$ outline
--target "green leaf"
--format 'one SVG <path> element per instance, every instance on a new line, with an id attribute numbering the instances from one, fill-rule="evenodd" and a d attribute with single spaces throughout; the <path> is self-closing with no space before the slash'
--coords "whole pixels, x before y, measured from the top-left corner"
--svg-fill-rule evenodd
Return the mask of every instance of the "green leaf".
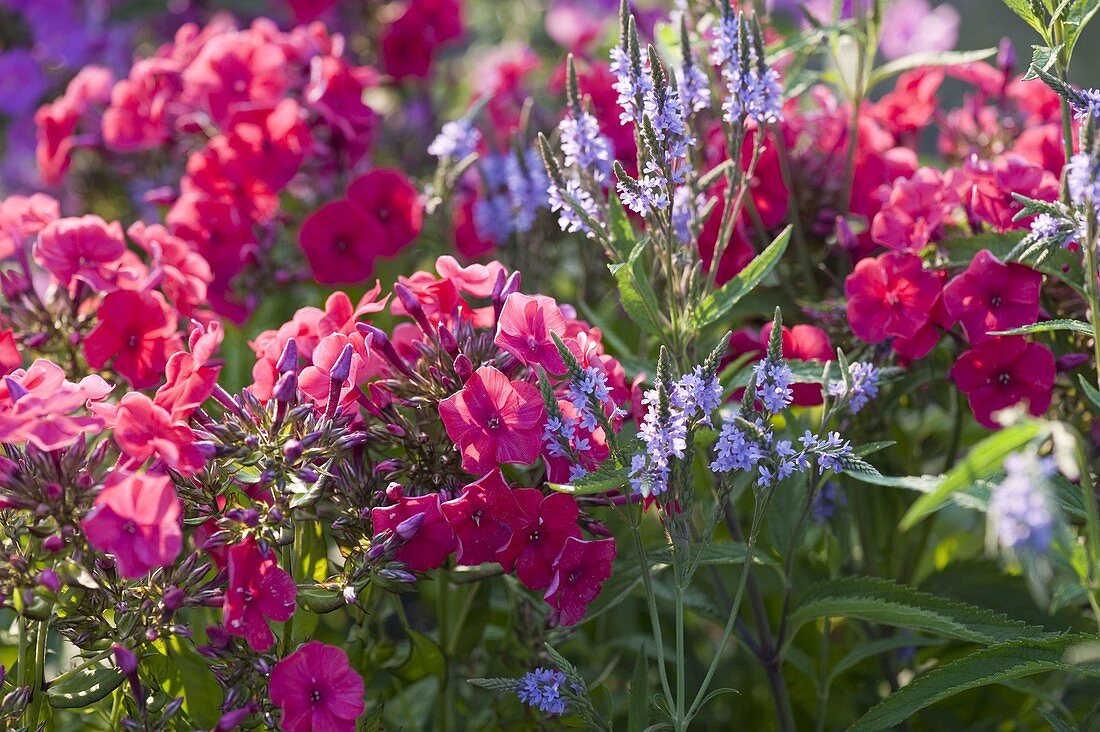
<path id="1" fill-rule="evenodd" d="M 413 630 L 409 630 L 409 653 L 403 663 L 393 670 L 394 675 L 403 681 L 410 683 L 432 676 L 442 678 L 446 669 L 446 662 L 443 650 L 436 641 L 424 634 Z"/>
<path id="2" fill-rule="evenodd" d="M 299 585 L 297 593 L 297 603 L 300 608 L 316 614 L 324 614 L 335 611 L 346 604 L 341 591 L 315 585 Z"/>
<path id="3" fill-rule="evenodd" d="M 1078 635 L 1065 635 L 1041 639 L 1021 639 L 979 650 L 965 657 L 934 669 L 922 675 L 889 696 L 865 714 L 850 728 L 848 732 L 870 732 L 892 728 L 909 719 L 920 710 L 962 692 L 1046 672 L 1057 671 L 1100 677 L 1100 666 L 1096 662 L 1077 664 L 1068 663 L 1065 659 L 1066 653 L 1073 645 L 1084 642 L 1089 637 Z"/>
<path id="4" fill-rule="evenodd" d="M 646 655 L 640 648 L 637 653 L 635 666 L 631 680 L 628 713 L 628 732 L 643 732 L 649 723 L 648 667 Z"/>
<path id="5" fill-rule="evenodd" d="M 609 200 L 609 228 L 612 247 L 621 261 L 625 261 L 634 247 L 636 241 L 634 231 L 627 214 L 616 192 L 613 188 Z"/>
<path id="6" fill-rule="evenodd" d="M 116 667 L 94 665 L 84 669 L 63 674 L 50 684 L 46 692 L 49 704 L 55 708 L 70 709 L 85 707 L 101 700 L 121 685 L 124 679 L 122 674 Z"/>
<path id="7" fill-rule="evenodd" d="M 1054 319 L 1046 321 L 1007 330 L 989 332 L 989 335 L 1000 336 L 1023 335 L 1056 331 L 1069 331 L 1089 336 L 1094 335 L 1091 325 L 1085 322 L 1071 319 Z"/>
<path id="8" fill-rule="evenodd" d="M 692 316 L 698 329 L 716 322 L 732 309 L 737 302 L 748 293 L 775 268 L 787 248 L 791 235 L 791 227 L 787 226 L 768 247 L 751 261 L 736 275 L 717 290 L 706 297 Z"/>
<path id="9" fill-rule="evenodd" d="M 196 726 L 208 729 L 217 725 L 221 714 L 222 691 L 213 672 L 202 657 L 190 644 L 173 635 L 164 638 L 165 666 L 164 673 L 158 676 L 164 690 L 171 698 L 184 697 L 184 708 Z"/>
<path id="10" fill-rule="evenodd" d="M 623 487 L 628 479 L 628 472 L 625 467 L 612 467 L 612 460 L 600 466 L 597 470 L 590 472 L 574 482 L 567 484 L 548 483 L 552 490 L 577 496 L 603 493 Z"/>
<path id="11" fill-rule="evenodd" d="M 897 74 L 914 69 L 929 67 L 952 66 L 984 60 L 993 56 L 997 53 L 996 47 L 971 51 L 949 51 L 916 53 L 894 60 L 879 67 L 871 73 L 868 89 Z"/>
<path id="12" fill-rule="evenodd" d="M 1006 456 L 1019 449 L 1038 436 L 1043 430 L 1042 422 L 1028 421 L 1010 426 L 990 436 L 973 447 L 964 459 L 946 474 L 935 490 L 920 497 L 909 509 L 903 517 L 900 525 L 903 530 L 907 530 L 943 505 L 951 495 L 1000 469 Z"/>
<path id="13" fill-rule="evenodd" d="M 830 669 L 829 674 L 830 682 L 838 678 L 851 668 L 866 660 L 900 648 L 914 648 L 941 645 L 947 641 L 941 639 L 927 638 L 916 636 L 899 634 L 859 645 L 847 654 Z"/>
<path id="14" fill-rule="evenodd" d="M 790 617 L 791 627 L 796 628 L 809 621 L 825 617 L 846 617 L 905 628 L 960 640 L 989 644 L 1039 634 L 1040 629 L 978 607 L 942 598 L 884 579 L 867 577 L 863 578 L 841 578 L 822 582 L 811 588 Z"/>
<path id="15" fill-rule="evenodd" d="M 1100 391 L 1087 380 L 1083 375 L 1079 375 L 1078 379 L 1084 393 L 1087 398 L 1095 408 L 1100 409 Z"/>
<path id="16" fill-rule="evenodd" d="M 1005 5 L 1020 17 L 1040 35 L 1046 38 L 1046 27 L 1045 19 L 1039 16 L 1034 13 L 1032 3 L 1028 0 L 1004 0 Z"/>
<path id="17" fill-rule="evenodd" d="M 618 286 L 622 306 L 637 325 L 649 334 L 659 334 L 661 329 L 658 320 L 660 311 L 656 296 L 641 264 L 642 254 L 651 240 L 644 238 L 635 244 L 624 262 L 608 266 Z"/>

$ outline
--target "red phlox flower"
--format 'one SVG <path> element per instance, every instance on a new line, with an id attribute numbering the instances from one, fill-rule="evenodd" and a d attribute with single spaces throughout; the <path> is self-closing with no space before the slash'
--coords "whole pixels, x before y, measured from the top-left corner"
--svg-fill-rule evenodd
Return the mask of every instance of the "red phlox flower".
<path id="1" fill-rule="evenodd" d="M 126 248 L 122 227 L 118 222 L 108 223 L 98 216 L 87 215 L 80 217 L 70 217 L 58 219 L 43 228 L 34 247 L 34 256 L 37 263 L 50 273 L 59 284 L 70 288 L 77 279 L 98 291 L 115 289 L 116 270 Z"/>
<path id="2" fill-rule="evenodd" d="M 216 35 L 204 44 L 198 54 L 182 73 L 183 90 L 182 99 L 187 103 L 206 110 L 217 125 L 225 125 L 236 110 L 256 105 L 270 105 L 282 98 L 291 82 L 285 50 L 281 46 L 266 39 L 259 31 L 251 30 L 235 31 Z"/>
<path id="3" fill-rule="evenodd" d="M 22 356 L 17 348 L 13 331 L 10 328 L 0 331 L 0 377 L 11 373 L 18 368 L 22 366 Z"/>
<path id="4" fill-rule="evenodd" d="M 127 229 L 128 236 L 150 256 L 153 272 L 150 277 L 158 281 L 158 286 L 181 314 L 187 315 L 192 314 L 205 303 L 207 288 L 213 277 L 209 264 L 185 241 L 171 234 L 161 225 L 147 226 L 138 220 Z"/>
<path id="5" fill-rule="evenodd" d="M 41 107 L 34 116 L 37 134 L 36 159 L 43 182 L 49 185 L 55 185 L 61 181 L 69 166 L 74 145 L 74 136 L 82 119 L 93 105 L 107 104 L 114 76 L 106 67 L 90 65 L 81 69 L 69 83 L 64 94 L 52 102 Z"/>
<path id="6" fill-rule="evenodd" d="M 511 538 L 513 527 L 521 521 L 520 510 L 512 491 L 497 468 L 477 481 L 464 487 L 457 498 L 441 503 L 440 509 L 454 532 L 457 540 L 456 564 L 470 566 L 498 560 L 498 555 L 508 543 Z"/>
<path id="7" fill-rule="evenodd" d="M 61 217 L 57 200 L 45 194 L 36 193 L 29 196 L 14 195 L 0 201 L 0 259 L 4 259 L 14 254 L 22 248 L 26 239 L 40 233 L 44 227 Z"/>
<path id="8" fill-rule="evenodd" d="M 491 365 L 476 370 L 460 391 L 439 403 L 439 411 L 449 436 L 461 450 L 464 470 L 473 473 L 482 473 L 492 470 L 502 463 L 528 464 L 534 461 L 540 453 L 545 412 L 540 391 L 525 381 L 512 381 Z"/>
<path id="9" fill-rule="evenodd" d="M 926 68 L 905 72 L 898 77 L 894 90 L 884 95 L 879 101 L 868 105 L 867 113 L 895 137 L 898 142 L 908 142 L 931 121 L 937 110 L 939 100 L 936 95 L 945 77 L 945 73 L 939 69 Z"/>
<path id="10" fill-rule="evenodd" d="M 950 329 L 956 321 L 948 312 L 944 304 L 944 298 L 942 288 L 934 300 L 928 320 L 911 336 L 894 338 L 891 344 L 892 349 L 904 360 L 909 361 L 917 360 L 927 355 L 939 342 L 941 335 L 941 330 L 945 331 Z M 933 272 L 941 286 L 946 282 L 947 274 L 946 270 L 937 270 Z"/>
<path id="11" fill-rule="evenodd" d="M 224 140 L 230 151 L 226 154 L 247 169 L 247 176 L 257 180 L 273 192 L 285 187 L 297 172 L 314 143 L 306 120 L 304 111 L 294 99 L 284 99 L 272 106 L 243 109 L 233 114 Z"/>
<path id="12" fill-rule="evenodd" d="M 962 183 L 962 196 L 968 214 L 973 220 L 986 223 L 998 231 L 1029 227 L 1033 216 L 1014 221 L 1014 217 L 1021 209 L 1021 204 L 1013 197 L 1013 193 L 1045 201 L 1056 201 L 1059 189 L 1057 178 L 1051 173 L 1016 156 L 1005 156 L 993 162 L 971 159 L 964 167 L 965 178 Z"/>
<path id="13" fill-rule="evenodd" d="M 310 80 L 305 92 L 306 104 L 316 110 L 333 131 L 339 133 L 341 154 L 350 154 L 352 163 L 356 162 L 369 148 L 378 120 L 378 114 L 363 101 L 365 89 L 375 85 L 377 74 L 371 67 L 355 67 L 339 56 L 325 55 L 313 59 L 310 70 Z"/>
<path id="14" fill-rule="evenodd" d="M 110 361 L 114 370 L 126 377 L 135 388 L 147 388 L 157 383 L 162 375 L 169 355 L 180 349 L 180 339 L 177 333 L 177 317 L 158 292 L 140 292 L 119 290 L 108 294 L 103 300 L 97 313 L 99 323 L 84 341 L 84 351 L 88 364 L 94 368 L 104 368 Z"/>
<path id="15" fill-rule="evenodd" d="M 98 549 L 114 557 L 120 574 L 127 579 L 139 579 L 155 568 L 171 565 L 182 549 L 182 533 L 180 523 L 181 505 L 169 478 L 164 475 L 132 474 L 116 471 L 109 476 L 105 486 L 96 497 L 93 508 L 82 520 L 82 527 L 89 542 Z"/>
<path id="16" fill-rule="evenodd" d="M 111 92 L 110 106 L 103 113 L 101 127 L 105 144 L 114 151 L 127 152 L 153 149 L 170 141 L 173 134 L 172 104 L 181 91 L 180 66 L 167 58 L 138 59 L 131 68 L 128 77 L 116 83 Z"/>
<path id="17" fill-rule="evenodd" d="M 960 208 L 961 203 L 952 171 L 945 176 L 935 169 L 922 167 L 909 178 L 896 180 L 890 189 L 881 209 L 874 217 L 871 227 L 871 237 L 877 243 L 892 249 L 916 253 L 932 242 L 937 241 L 942 237 L 943 229 Z"/>
<path id="18" fill-rule="evenodd" d="M 584 617 L 588 604 L 597 597 L 604 581 L 611 576 L 612 562 L 616 555 L 616 547 L 613 539 L 585 541 L 575 537 L 570 537 L 565 540 L 561 551 L 554 563 L 554 572 L 544 598 L 554 610 L 554 618 L 560 625 L 574 625 Z"/>
<path id="19" fill-rule="evenodd" d="M 275 639 L 267 621 L 286 622 L 296 610 L 296 585 L 290 574 L 278 566 L 274 552 L 269 549 L 263 551 L 253 538 L 249 538 L 228 549 L 228 585 L 223 602 L 223 622 L 228 634 L 244 638 L 255 652 L 268 651 Z"/>
<path id="20" fill-rule="evenodd" d="M 482 235 L 475 223 L 474 210 L 478 196 L 476 191 L 463 191 L 456 193 L 453 201 L 452 224 L 452 237 L 455 243 L 456 249 L 462 256 L 472 258 L 481 256 L 491 251 L 497 246 L 497 242 L 491 238 Z"/>
<path id="21" fill-rule="evenodd" d="M 361 206 L 380 224 L 384 237 L 377 244 L 383 256 L 393 256 L 416 238 L 422 229 L 423 207 L 419 193 L 404 174 L 396 170 L 379 168 L 371 171 L 353 181 L 348 187 L 347 195 L 350 201 Z"/>
<path id="22" fill-rule="evenodd" d="M 303 223 L 299 235 L 300 245 L 318 282 L 325 284 L 352 283 L 362 282 L 371 276 L 375 259 L 387 251 L 387 235 L 379 220 L 371 215 L 361 206 L 348 200 L 338 200 L 326 204 L 307 217 Z"/>
<path id="23" fill-rule="evenodd" d="M 1034 323 L 1039 316 L 1039 297 L 1043 275 L 1028 267 L 1015 263 L 1003 263 L 987 250 L 982 250 L 976 255 L 966 271 L 955 277 L 944 289 L 943 296 L 945 306 L 951 317 L 961 322 L 968 340 L 975 345 L 993 336 L 986 335 L 991 331 L 1006 330 Z"/>
<path id="24" fill-rule="evenodd" d="M 398 495 L 395 504 L 372 509 L 372 526 L 376 536 L 384 531 L 395 532 L 400 523 L 417 515 L 423 515 L 422 523 L 411 538 L 407 538 L 397 550 L 395 557 L 413 571 L 425 572 L 440 566 L 458 545 L 453 529 L 441 512 L 439 493 L 432 493 L 421 496 L 413 497 Z"/>
<path id="25" fill-rule="evenodd" d="M 350 667 L 346 653 L 339 648 L 311 640 L 289 656 L 279 661 L 271 672 L 268 690 L 271 701 L 283 712 L 278 726 L 285 732 L 355 732 L 357 720 L 366 707 L 363 698 L 365 687 L 362 678 Z"/>
<path id="26" fill-rule="evenodd" d="M 204 455 L 195 444 L 195 436 L 186 422 L 174 419 L 168 411 L 154 403 L 148 396 L 138 392 L 130 392 L 122 397 L 117 405 L 106 404 L 92 405 L 91 410 L 103 419 L 107 428 L 112 430 L 112 438 L 129 461 L 124 467 L 134 471 L 151 458 L 158 460 L 167 467 L 184 475 L 190 475 L 202 469 L 205 463 Z"/>
<path id="27" fill-rule="evenodd" d="M 341 384 L 339 405 L 346 406 L 355 401 L 360 391 L 359 386 L 380 373 L 382 366 L 379 359 L 375 358 L 362 335 L 356 332 L 350 335 L 339 333 L 333 333 L 321 339 L 312 354 L 312 364 L 303 369 L 299 377 L 299 389 L 312 399 L 318 407 L 323 409 L 328 404 L 332 383 L 331 371 L 338 361 L 345 347 L 350 344 L 353 349 L 349 377 Z"/>
<path id="28" fill-rule="evenodd" d="M 530 296 L 517 292 L 509 295 L 505 302 L 498 321 L 495 344 L 530 367 L 541 366 L 550 374 L 558 375 L 565 374 L 566 366 L 552 337 L 553 333 L 563 340 L 566 336 L 566 321 L 553 298 L 540 295 Z"/>
<path id="29" fill-rule="evenodd" d="M 460 38 L 464 32 L 460 3 L 456 0 L 412 0 L 407 5 L 405 12 L 387 27 L 381 41 L 382 65 L 387 73 L 400 80 L 411 78 L 427 78 L 431 70 L 436 48 L 448 42 Z"/>
<path id="30" fill-rule="evenodd" d="M 992 430 L 998 426 L 992 417 L 994 412 L 1027 400 L 1030 414 L 1040 416 L 1050 404 L 1056 369 L 1053 353 L 1044 345 L 1028 341 L 1020 336 L 989 338 L 962 354 L 951 369 L 951 376 L 960 390 L 967 395 L 969 404 L 978 422 Z"/>
<path id="31" fill-rule="evenodd" d="M 154 397 L 154 403 L 169 412 L 173 421 L 185 420 L 212 395 L 222 366 L 209 363 L 224 336 L 220 325 L 215 321 L 206 326 L 197 323 L 189 335 L 189 352 L 179 351 L 170 356 L 165 367 L 166 383 L 159 388 Z"/>
<path id="32" fill-rule="evenodd" d="M 492 295 L 498 279 L 502 273 L 506 276 L 508 272 L 507 268 L 499 262 L 494 260 L 486 264 L 474 263 L 464 267 L 453 257 L 449 255 L 444 255 L 437 258 L 436 263 L 436 269 L 440 277 L 451 281 L 460 292 L 479 298 L 487 298 Z"/>
<path id="33" fill-rule="evenodd" d="M 113 388 L 97 375 L 84 377 L 79 383 L 67 382 L 63 369 L 46 359 L 37 359 L 27 369 L 17 368 L 0 381 L 0 442 L 16 443 L 27 442 L 43 450 L 55 450 L 74 444 L 83 434 L 101 431 L 105 422 L 98 416 L 73 414 L 89 402 L 104 400 Z"/>
<path id="34" fill-rule="evenodd" d="M 889 336 L 906 338 L 911 336 L 928 321 L 936 296 L 941 290 L 941 283 L 936 275 L 923 269 L 922 261 L 915 255 L 889 252 L 874 258 L 867 258 L 858 262 L 853 272 L 845 279 L 845 292 L 848 298 L 847 315 L 853 333 L 868 343 L 879 343 Z"/>
<path id="35" fill-rule="evenodd" d="M 581 530 L 577 523 L 579 516 L 579 508 L 574 497 L 561 493 L 553 493 L 545 496 L 537 489 L 528 488 L 512 491 L 520 511 L 520 520 L 512 526 L 510 540 L 497 558 L 507 571 L 514 571 L 524 585 L 533 590 L 542 590 L 550 585 L 554 574 L 554 564 L 568 538 L 581 539 Z"/>

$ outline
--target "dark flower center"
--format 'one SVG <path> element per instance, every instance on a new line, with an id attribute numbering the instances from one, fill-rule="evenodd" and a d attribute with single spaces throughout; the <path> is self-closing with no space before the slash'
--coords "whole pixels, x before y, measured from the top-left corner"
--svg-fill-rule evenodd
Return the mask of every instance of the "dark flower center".
<path id="1" fill-rule="evenodd" d="M 388 208 L 379 208 L 376 212 L 376 214 L 380 220 L 384 221 L 388 219 L 390 215 L 390 212 Z"/>
<path id="2" fill-rule="evenodd" d="M 488 429 L 495 431 L 501 427 L 502 422 L 501 418 L 499 414 L 494 414 L 487 420 L 487 425 Z"/>
<path id="3" fill-rule="evenodd" d="M 134 334 L 130 334 L 126 340 L 127 347 L 131 349 L 136 348 L 138 344 L 139 340 L 138 336 Z"/>
<path id="4" fill-rule="evenodd" d="M 578 580 L 583 576 L 583 572 L 579 569 L 575 569 L 567 575 L 567 581 L 570 583 L 574 583 Z"/>
<path id="5" fill-rule="evenodd" d="M 137 533 L 137 528 L 136 523 L 132 520 L 127 520 L 123 525 L 123 530 L 128 533 L 133 534 Z"/>
<path id="6" fill-rule="evenodd" d="M 540 532 L 537 530 L 535 530 L 529 533 L 529 542 L 534 543 L 539 542 L 541 538 Z"/>
<path id="7" fill-rule="evenodd" d="M 990 297 L 989 301 L 991 306 L 995 308 L 1000 307 L 1002 303 L 1002 298 L 1000 294 L 995 294 Z"/>
<path id="8" fill-rule="evenodd" d="M 346 252 L 350 248 L 347 242 L 344 238 L 338 238 L 333 243 L 333 247 L 337 250 L 341 252 Z"/>
<path id="9" fill-rule="evenodd" d="M 320 690 L 313 689 L 310 694 L 310 700 L 314 703 L 320 702 L 322 697 Z"/>
<path id="10" fill-rule="evenodd" d="M 1010 373 L 1006 372 L 1003 372 L 998 375 L 997 380 L 1001 385 L 1007 385 L 1011 382 L 1012 378 Z"/>
<path id="11" fill-rule="evenodd" d="M 891 291 L 886 293 L 885 300 L 886 304 L 891 307 L 897 306 L 900 302 L 900 298 L 896 292 Z"/>
<path id="12" fill-rule="evenodd" d="M 470 516 L 471 520 L 475 523 L 476 526 L 480 526 L 480 523 L 483 517 L 483 511 L 479 509 L 472 512 Z"/>

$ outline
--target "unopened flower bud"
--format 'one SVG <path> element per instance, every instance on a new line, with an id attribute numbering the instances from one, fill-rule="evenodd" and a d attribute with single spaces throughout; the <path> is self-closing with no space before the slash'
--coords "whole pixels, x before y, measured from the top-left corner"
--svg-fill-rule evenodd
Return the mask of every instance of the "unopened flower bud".
<path id="1" fill-rule="evenodd" d="M 411 540 L 419 531 L 425 519 L 425 514 L 421 513 L 409 517 L 398 524 L 395 529 L 396 535 L 406 542 Z"/>
<path id="2" fill-rule="evenodd" d="M 416 576 L 404 570 L 388 569 L 379 570 L 379 577 L 385 579 L 399 582 L 412 583 L 416 581 Z"/>
<path id="3" fill-rule="evenodd" d="M 60 588 L 60 580 L 56 572 L 51 569 L 45 569 L 38 575 L 37 582 L 40 586 L 45 588 L 51 592 L 56 593 Z"/>
<path id="4" fill-rule="evenodd" d="M 10 397 L 13 402 L 17 401 L 27 394 L 28 390 L 24 388 L 21 384 L 10 377 L 5 377 L 4 380 L 8 388 L 8 392 Z"/>
<path id="5" fill-rule="evenodd" d="M 473 363 L 466 354 L 459 354 L 454 361 L 454 370 L 459 379 L 464 383 L 471 378 L 474 372 Z"/>
<path id="6" fill-rule="evenodd" d="M 344 347 L 329 373 L 331 380 L 342 384 L 347 381 L 351 372 L 352 360 L 355 353 L 353 345 L 348 342 Z"/>
<path id="7" fill-rule="evenodd" d="M 294 401 L 297 395 L 298 385 L 298 378 L 295 372 L 291 371 L 282 374 L 277 380 L 273 388 L 272 395 L 276 401 L 284 404 L 289 403 Z"/>
<path id="8" fill-rule="evenodd" d="M 186 593 L 179 587 L 172 586 L 165 591 L 162 602 L 165 608 L 170 612 L 174 612 L 181 608 L 186 600 Z"/>
<path id="9" fill-rule="evenodd" d="M 121 672 L 127 677 L 131 677 L 136 674 L 138 667 L 138 660 L 135 654 L 124 646 L 116 643 L 112 647 L 115 662 Z"/>
<path id="10" fill-rule="evenodd" d="M 458 353 L 458 343 L 453 333 L 445 325 L 440 325 L 438 328 L 439 341 L 445 352 L 453 356 Z"/>
<path id="11" fill-rule="evenodd" d="M 277 372 L 283 373 L 296 372 L 298 364 L 298 350 L 295 338 L 290 338 L 286 343 L 276 365 Z"/>
<path id="12" fill-rule="evenodd" d="M 997 57 L 997 66 L 1007 78 L 1012 76 L 1015 70 L 1017 63 L 1017 59 L 1012 41 L 1007 37 L 1003 37 L 999 45 Z"/>
<path id="13" fill-rule="evenodd" d="M 396 437 L 404 437 L 406 434 L 406 430 L 399 425 L 391 423 L 386 425 L 386 429 L 388 432 Z"/>
<path id="14" fill-rule="evenodd" d="M 298 472 L 298 476 L 301 481 L 307 484 L 313 484 L 318 480 L 320 476 L 315 470 L 308 468 L 304 468 Z"/>
<path id="15" fill-rule="evenodd" d="M 59 553 L 64 547 L 64 539 L 59 534 L 53 534 L 45 539 L 42 545 L 45 550 L 51 553 Z"/>

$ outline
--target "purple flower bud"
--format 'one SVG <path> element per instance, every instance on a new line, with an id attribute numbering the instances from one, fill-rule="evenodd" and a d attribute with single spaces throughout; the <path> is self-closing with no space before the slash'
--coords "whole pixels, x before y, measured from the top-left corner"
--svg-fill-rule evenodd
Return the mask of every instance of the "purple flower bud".
<path id="1" fill-rule="evenodd" d="M 298 472 L 298 478 L 307 484 L 314 484 L 320 477 L 318 473 L 312 469 L 308 468 L 304 468 Z"/>
<path id="2" fill-rule="evenodd" d="M 291 403 L 296 399 L 298 386 L 298 381 L 297 374 L 293 371 L 282 374 L 277 380 L 273 388 L 272 396 L 277 402 L 284 403 Z"/>
<path id="3" fill-rule="evenodd" d="M 603 522 L 597 521 L 592 521 L 586 524 L 587 530 L 594 535 L 609 538 L 613 536 L 613 534 Z"/>
<path id="4" fill-rule="evenodd" d="M 184 605 L 186 598 L 186 593 L 179 587 L 172 586 L 166 590 L 162 601 L 165 608 L 170 612 L 174 612 Z"/>
<path id="5" fill-rule="evenodd" d="M 403 466 L 403 462 L 395 458 L 391 458 L 378 463 L 375 467 L 375 472 L 380 473 L 386 473 L 395 471 L 399 469 Z"/>
<path id="6" fill-rule="evenodd" d="M 5 377 L 4 380 L 8 387 L 9 395 L 13 402 L 17 401 L 28 393 L 28 390 L 24 388 L 21 384 L 10 377 Z"/>
<path id="7" fill-rule="evenodd" d="M 507 279 L 506 269 L 502 268 L 497 271 L 497 275 L 495 280 L 491 298 L 494 303 L 502 302 L 504 298 L 503 294 Z"/>
<path id="8" fill-rule="evenodd" d="M 410 367 L 395 349 L 385 332 L 373 325 L 359 322 L 356 327 L 363 336 L 370 339 L 370 348 L 376 349 L 396 368 L 402 373 L 408 376 L 413 374 Z"/>
<path id="9" fill-rule="evenodd" d="M 246 719 L 252 714 L 252 709 L 248 707 L 244 707 L 223 714 L 218 723 L 216 728 L 218 732 L 230 732 L 235 729 Z"/>
<path id="10" fill-rule="evenodd" d="M 44 493 L 46 500 L 54 502 L 58 501 L 64 496 L 64 489 L 60 484 L 50 481 L 52 482 L 47 483 L 44 489 Z"/>
<path id="11" fill-rule="evenodd" d="M 301 442 L 295 439 L 291 439 L 286 442 L 283 448 L 283 456 L 289 461 L 293 462 L 299 459 L 303 452 L 303 446 Z"/>
<path id="12" fill-rule="evenodd" d="M 51 592 L 56 593 L 60 588 L 60 580 L 56 572 L 51 569 L 45 569 L 38 575 L 37 582 L 40 586 L 45 588 Z"/>
<path id="13" fill-rule="evenodd" d="M 345 345 L 338 358 L 330 370 L 330 377 L 333 382 L 338 382 L 342 384 L 347 381 L 351 373 L 352 360 L 355 353 L 353 345 L 349 343 Z"/>
<path id="14" fill-rule="evenodd" d="M 505 283 L 500 295 L 500 300 L 503 302 L 509 295 L 519 291 L 522 283 L 522 276 L 519 271 L 515 271 L 510 275 Z"/>
<path id="15" fill-rule="evenodd" d="M 112 647 L 113 654 L 116 664 L 121 672 L 128 677 L 132 677 L 136 674 L 138 667 L 138 660 L 136 656 L 133 652 L 121 645 L 116 643 Z"/>
<path id="16" fill-rule="evenodd" d="M 25 337 L 23 342 L 26 347 L 33 350 L 38 348 L 43 345 L 48 341 L 49 337 L 48 333 L 44 332 L 38 332 Z"/>
<path id="17" fill-rule="evenodd" d="M 282 521 L 284 516 L 282 510 L 277 506 L 272 506 L 268 512 L 268 516 L 271 521 L 278 523 Z"/>
<path id="18" fill-rule="evenodd" d="M 465 354 L 459 354 L 456 358 L 453 366 L 456 374 L 460 380 L 464 383 L 471 378 L 474 372 L 473 364 L 470 358 Z"/>
<path id="19" fill-rule="evenodd" d="M 391 423 L 386 425 L 386 428 L 388 432 L 396 437 L 403 437 L 407 434 L 405 430 L 400 425 L 395 424 Z"/>
<path id="20" fill-rule="evenodd" d="M 1000 43 L 997 58 L 997 66 L 1005 76 L 1010 76 L 1014 73 L 1017 63 L 1017 59 L 1013 45 L 1011 41 L 1008 37 L 1003 37 Z"/>
<path id="21" fill-rule="evenodd" d="M 367 435 L 362 432 L 351 433 L 340 438 L 334 443 L 336 448 L 340 450 L 347 450 L 352 449 L 366 443 L 367 439 Z"/>
<path id="22" fill-rule="evenodd" d="M 1088 362 L 1090 357 L 1086 354 L 1080 353 L 1068 353 L 1059 357 L 1056 362 L 1057 369 L 1064 372 L 1072 370 Z"/>
<path id="23" fill-rule="evenodd" d="M 858 245 L 858 240 L 847 220 L 842 216 L 837 216 L 835 220 L 835 231 L 837 244 L 842 248 L 848 251 L 854 250 Z"/>
<path id="24" fill-rule="evenodd" d="M 281 373 L 296 372 L 298 364 L 298 350 L 295 338 L 289 338 L 285 345 L 279 359 L 276 364 L 276 369 Z"/>
<path id="25" fill-rule="evenodd" d="M 43 542 L 43 548 L 47 551 L 54 554 L 60 552 L 64 547 L 64 540 L 60 535 L 54 534 L 46 538 Z"/>
<path id="26" fill-rule="evenodd" d="M 157 630 L 153 628 L 149 628 L 145 634 L 145 639 L 149 642 L 155 642 L 159 638 L 159 634 Z"/>
<path id="27" fill-rule="evenodd" d="M 14 270 L 9 270 L 0 274 L 0 291 L 8 301 L 18 300 L 23 294 L 29 290 L 29 282 L 22 274 Z"/>
<path id="28" fill-rule="evenodd" d="M 400 582 L 411 583 L 416 582 L 416 576 L 406 571 L 402 570 L 388 569 L 379 570 L 378 576 L 384 579 Z"/>
<path id="29" fill-rule="evenodd" d="M 421 513 L 409 517 L 398 524 L 395 529 L 396 535 L 406 542 L 410 541 L 419 531 L 425 519 L 425 515 Z"/>
<path id="30" fill-rule="evenodd" d="M 438 330 L 439 340 L 440 344 L 447 353 L 453 356 L 458 353 L 458 343 L 453 333 L 445 325 L 439 325 Z"/>
<path id="31" fill-rule="evenodd" d="M 259 522 L 259 512 L 254 508 L 249 508 L 244 511 L 241 517 L 241 522 L 250 527 L 255 527 Z"/>
<path id="32" fill-rule="evenodd" d="M 372 544 L 369 550 L 367 551 L 366 556 L 368 560 L 375 561 L 385 556 L 387 549 L 385 542 L 378 542 Z"/>

